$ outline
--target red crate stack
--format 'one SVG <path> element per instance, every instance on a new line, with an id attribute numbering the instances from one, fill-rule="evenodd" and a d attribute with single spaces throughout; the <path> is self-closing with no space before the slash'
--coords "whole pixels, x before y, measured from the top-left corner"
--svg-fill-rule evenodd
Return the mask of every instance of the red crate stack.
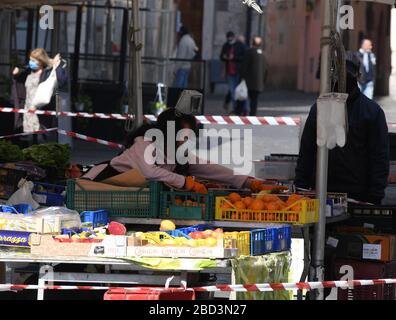
<path id="1" fill-rule="evenodd" d="M 172 288 L 163 288 L 144 287 L 140 288 L 134 288 L 130 290 L 122 288 L 114 288 L 107 291 L 104 296 L 104 300 L 195 300 L 195 294 L 194 290 L 190 289 Z"/>
<path id="2" fill-rule="evenodd" d="M 334 263 L 334 275 L 336 280 L 362 280 L 385 279 L 392 279 L 396 278 L 396 261 L 387 263 L 355 260 L 349 259 L 337 259 Z M 353 289 L 338 289 L 338 300 L 396 300 L 396 285 L 376 285 L 372 286 L 367 286 L 357 287 Z M 353 279 L 349 278 L 345 279 L 344 274 L 340 272 L 343 266 L 348 266 L 352 267 L 353 273 Z"/>

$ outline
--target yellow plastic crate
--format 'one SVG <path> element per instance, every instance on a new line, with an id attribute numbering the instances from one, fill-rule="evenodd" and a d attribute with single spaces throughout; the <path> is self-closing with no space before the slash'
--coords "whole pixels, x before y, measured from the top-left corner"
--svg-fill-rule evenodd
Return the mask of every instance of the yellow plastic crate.
<path id="1" fill-rule="evenodd" d="M 216 207 L 215 218 L 216 220 L 231 221 L 254 222 L 267 222 L 278 223 L 301 224 L 309 224 L 318 222 L 318 200 L 314 199 L 306 199 L 296 202 L 293 206 L 300 204 L 302 209 L 299 211 L 290 211 L 286 210 L 280 211 L 271 211 L 267 210 L 257 211 L 248 209 L 240 210 L 232 208 L 230 209 L 223 209 L 223 205 L 229 201 L 224 197 L 216 197 Z"/>
<path id="2" fill-rule="evenodd" d="M 224 235 L 224 239 L 225 241 L 230 240 L 236 240 L 236 243 L 238 251 L 238 256 L 250 256 L 250 231 L 245 231 L 241 232 L 225 232 Z"/>

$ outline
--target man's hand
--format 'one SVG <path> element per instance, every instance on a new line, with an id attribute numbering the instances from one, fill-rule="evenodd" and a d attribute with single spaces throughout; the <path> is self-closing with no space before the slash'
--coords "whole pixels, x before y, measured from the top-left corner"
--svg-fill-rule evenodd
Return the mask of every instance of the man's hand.
<path id="1" fill-rule="evenodd" d="M 14 76 L 20 73 L 20 69 L 17 67 L 15 67 L 12 73 Z"/>

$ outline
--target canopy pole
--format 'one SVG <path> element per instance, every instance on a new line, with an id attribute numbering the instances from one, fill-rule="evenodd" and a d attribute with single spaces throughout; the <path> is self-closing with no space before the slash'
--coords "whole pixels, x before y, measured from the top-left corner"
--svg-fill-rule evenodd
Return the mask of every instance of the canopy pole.
<path id="1" fill-rule="evenodd" d="M 324 281 L 324 256 L 325 242 L 326 220 L 327 185 L 328 171 L 328 150 L 326 146 L 318 147 L 317 152 L 316 190 L 319 201 L 319 221 L 315 226 L 313 246 L 313 253 L 311 270 L 310 281 Z M 334 16 L 331 10 L 338 10 L 337 6 L 333 6 L 332 4 L 334 0 L 324 0 L 324 11 L 322 31 L 322 37 L 321 41 L 322 45 L 321 54 L 321 81 L 320 90 L 321 94 L 328 93 L 331 91 L 330 75 L 330 58 L 330 42 L 331 30 L 334 30 L 335 25 Z M 323 290 L 315 290 L 310 293 L 310 299 L 315 300 L 324 300 L 324 295 Z"/>
<path id="2" fill-rule="evenodd" d="M 142 92 L 141 51 L 142 47 L 141 36 L 140 21 L 139 0 L 132 0 L 132 16 L 129 37 L 129 50 L 130 54 L 129 63 L 130 64 L 129 71 L 129 79 L 128 83 L 129 91 L 129 113 L 134 115 L 133 125 L 132 127 L 130 121 L 127 121 L 125 130 L 130 131 L 138 127 L 143 124 L 144 119 L 142 103 Z"/>

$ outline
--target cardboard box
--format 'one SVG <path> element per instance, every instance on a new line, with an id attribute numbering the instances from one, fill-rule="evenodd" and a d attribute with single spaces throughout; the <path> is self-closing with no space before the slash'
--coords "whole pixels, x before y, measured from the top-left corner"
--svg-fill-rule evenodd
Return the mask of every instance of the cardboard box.
<path id="1" fill-rule="evenodd" d="M 238 249 L 235 248 L 231 249 L 227 249 L 220 247 L 177 247 L 163 246 L 165 247 L 157 246 L 133 246 L 127 248 L 127 257 L 151 257 L 174 258 L 229 258 L 237 256 Z"/>
<path id="2" fill-rule="evenodd" d="M 214 247 L 203 247 L 175 246 L 170 246 L 150 245 L 148 241 L 132 236 L 128 238 L 127 257 L 152 257 L 175 258 L 227 258 L 236 257 L 238 254 L 238 250 L 236 247 L 236 240 L 229 241 L 229 247 L 225 249 L 223 239 L 218 239 L 218 245 Z"/>
<path id="3" fill-rule="evenodd" d="M 336 254 L 337 258 L 349 258 L 367 260 L 372 260 L 385 262 L 396 261 L 396 235 L 374 235 L 352 234 L 339 234 L 331 236 L 339 241 L 336 248 Z"/>
<path id="4" fill-rule="evenodd" d="M 102 242 L 96 243 L 63 242 L 56 241 L 53 236 L 45 235 L 32 235 L 31 240 L 31 254 L 47 257 L 50 256 L 81 256 L 85 257 L 92 256 L 119 257 L 125 257 L 127 252 L 126 250 L 127 246 L 127 237 L 121 236 L 110 236 L 105 238 Z"/>

